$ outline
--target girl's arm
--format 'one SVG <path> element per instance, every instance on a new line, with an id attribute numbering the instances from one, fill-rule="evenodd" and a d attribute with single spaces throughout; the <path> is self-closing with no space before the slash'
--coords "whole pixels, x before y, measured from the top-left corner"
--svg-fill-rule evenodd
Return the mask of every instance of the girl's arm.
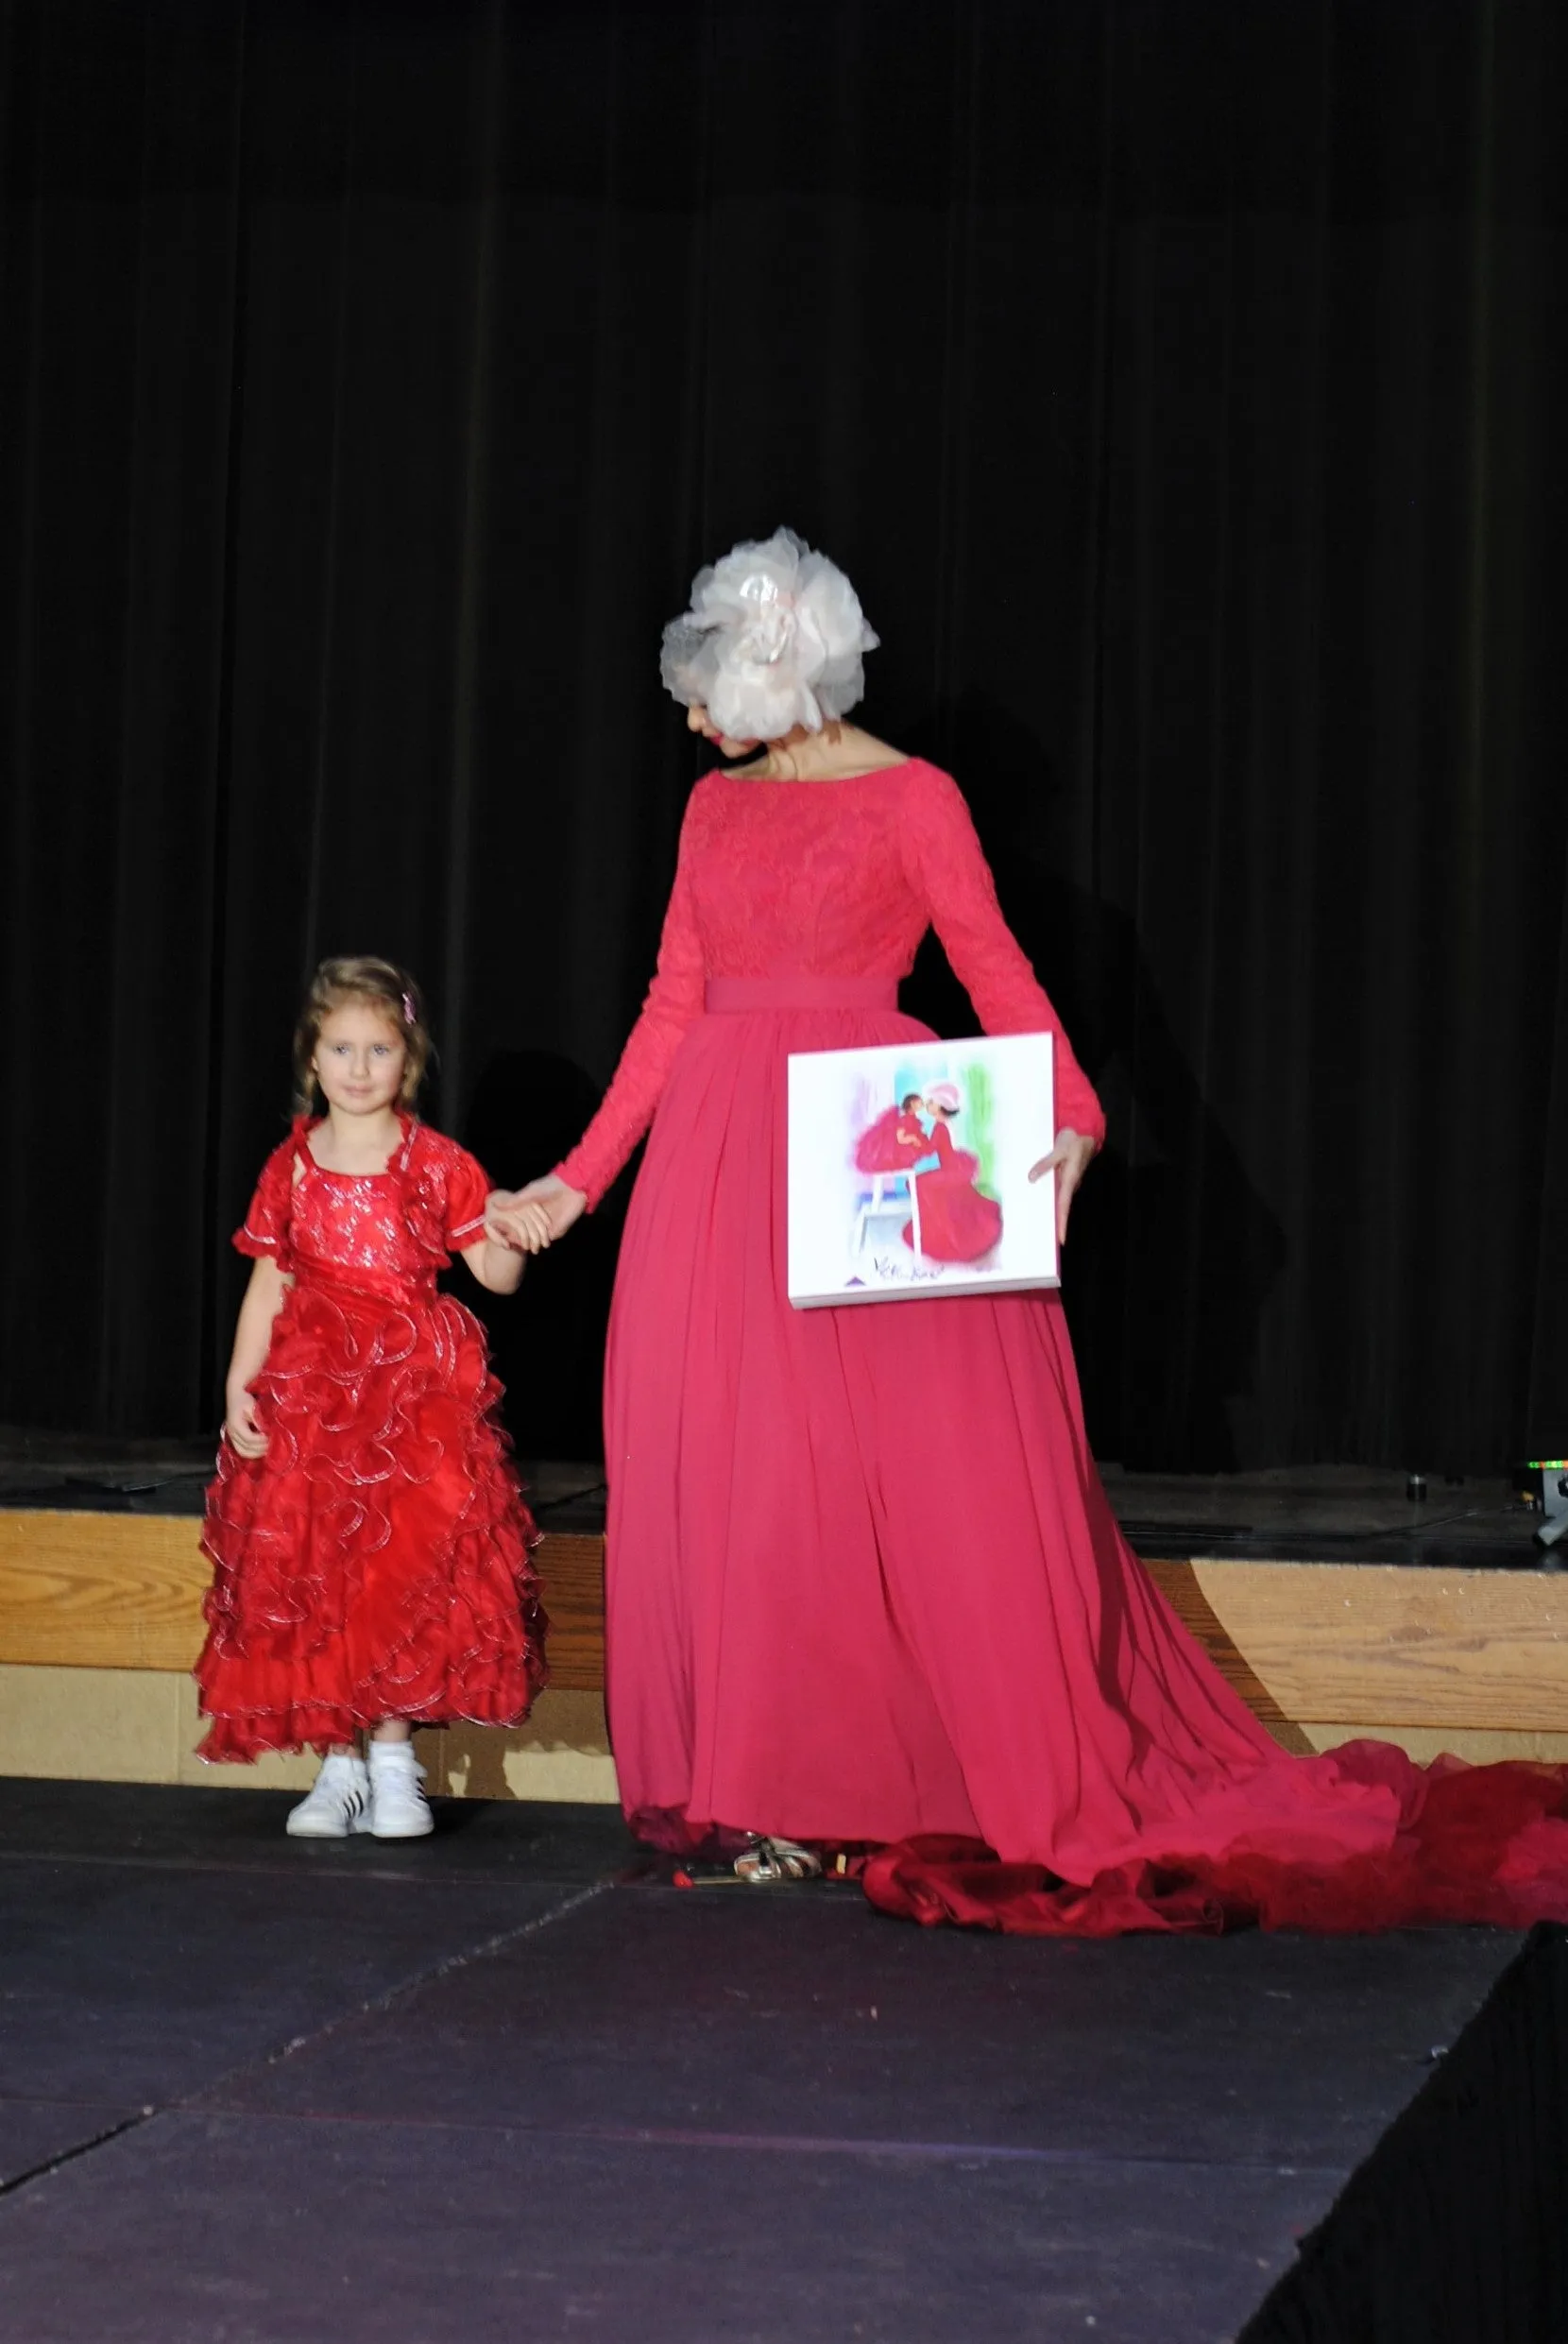
<path id="1" fill-rule="evenodd" d="M 258 1424 L 253 1398 L 247 1388 L 264 1364 L 274 1322 L 290 1282 L 270 1255 L 257 1258 L 241 1307 L 226 1384 L 225 1433 L 232 1447 L 242 1456 L 254 1459 L 264 1454 L 268 1441 Z"/>
<path id="2" fill-rule="evenodd" d="M 525 1254 L 486 1235 L 461 1248 L 462 1258 L 480 1284 L 492 1292 L 503 1295 L 514 1293 L 520 1285 L 525 1265 Z"/>

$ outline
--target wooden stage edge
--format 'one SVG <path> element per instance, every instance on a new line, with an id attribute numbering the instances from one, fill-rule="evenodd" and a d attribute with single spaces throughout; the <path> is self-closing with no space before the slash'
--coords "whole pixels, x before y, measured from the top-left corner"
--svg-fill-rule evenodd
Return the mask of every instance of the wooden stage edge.
<path id="1" fill-rule="evenodd" d="M 67 1511 L 0 1510 L 0 1664 L 188 1671 L 203 1642 L 201 1601 L 210 1576 L 195 1518 Z M 537 1552 L 551 1629 L 552 1681 L 557 1689 L 597 1690 L 603 1685 L 603 1538 L 596 1535 L 545 1534 Z"/>
<path id="2" fill-rule="evenodd" d="M 1452 1571 L 1385 1565 L 1149 1561 L 1151 1577 L 1233 1684 L 1287 1748 L 1322 1748 L 1355 1732 L 1386 1732 L 1423 1755 L 1440 1745 L 1475 1755 L 1529 1754 L 1568 1758 L 1568 1576 L 1532 1571 Z M 187 1672 L 199 1650 L 206 1569 L 191 1517 L 15 1509 L 0 1512 L 0 1667 Z M 603 1538 L 547 1532 L 537 1555 L 552 1628 L 552 1686 L 557 1692 L 598 1695 L 603 1684 Z"/>

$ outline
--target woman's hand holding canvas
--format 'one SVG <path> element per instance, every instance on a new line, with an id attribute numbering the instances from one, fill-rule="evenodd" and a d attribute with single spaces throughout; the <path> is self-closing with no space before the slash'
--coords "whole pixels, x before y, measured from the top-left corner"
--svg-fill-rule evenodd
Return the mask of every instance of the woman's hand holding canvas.
<path id="1" fill-rule="evenodd" d="M 1055 1173 L 1056 1211 L 1056 1231 L 1058 1246 L 1065 1241 L 1072 1199 L 1099 1148 L 1092 1138 L 1066 1127 L 1058 1133 L 1050 1154 L 1033 1166 L 1027 1176 L 1031 1184 Z"/>

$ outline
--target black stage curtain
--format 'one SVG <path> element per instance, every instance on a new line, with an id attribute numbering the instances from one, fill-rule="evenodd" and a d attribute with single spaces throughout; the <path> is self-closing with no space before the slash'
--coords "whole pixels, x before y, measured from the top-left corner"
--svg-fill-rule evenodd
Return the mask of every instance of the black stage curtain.
<path id="1" fill-rule="evenodd" d="M 1556 710 L 1566 471 L 1552 423 L 1568 389 L 1560 273 L 1564 11 L 1550 0 L 800 0 L 786 11 L 681 0 L 52 0 L 0 9 L 5 196 L 0 383 L 0 681 L 6 764 L 3 1418 L 102 1432 L 179 1432 L 214 1422 L 240 1272 L 226 1244 L 286 1104 L 286 1045 L 300 978 L 323 950 L 375 950 L 408 961 L 432 995 L 443 1061 L 431 1110 L 512 1180 L 547 1167 L 603 1086 L 647 980 L 693 753 L 656 679 L 656 638 L 703 558 L 786 522 L 845 564 L 879 633 L 865 721 L 960 775 L 1016 924 L 1112 1106 L 1113 1143 L 1080 1208 L 1067 1290 L 1100 1452 L 1180 1470 L 1336 1460 L 1478 1470 L 1568 1438 L 1568 1087 L 1567 818 Z M 525 1448 L 591 1451 L 611 1210 L 494 1320 Z M 952 1027 L 966 1010 L 940 967 L 922 965 L 913 1004 Z"/>

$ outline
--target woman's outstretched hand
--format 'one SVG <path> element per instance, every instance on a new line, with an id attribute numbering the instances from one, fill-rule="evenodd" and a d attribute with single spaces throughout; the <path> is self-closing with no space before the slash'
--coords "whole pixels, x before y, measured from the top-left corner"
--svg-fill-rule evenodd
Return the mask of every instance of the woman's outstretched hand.
<path id="1" fill-rule="evenodd" d="M 566 1233 L 587 1209 L 588 1196 L 553 1174 L 536 1180 L 515 1191 L 496 1190 L 486 1199 L 486 1235 L 520 1253 L 537 1254 Z"/>
<path id="2" fill-rule="evenodd" d="M 1072 1198 L 1097 1151 L 1095 1140 L 1069 1128 L 1058 1132 L 1053 1151 L 1031 1169 L 1028 1178 L 1033 1184 L 1053 1171 L 1057 1173 L 1056 1197 L 1057 1240 L 1065 1244 Z"/>

